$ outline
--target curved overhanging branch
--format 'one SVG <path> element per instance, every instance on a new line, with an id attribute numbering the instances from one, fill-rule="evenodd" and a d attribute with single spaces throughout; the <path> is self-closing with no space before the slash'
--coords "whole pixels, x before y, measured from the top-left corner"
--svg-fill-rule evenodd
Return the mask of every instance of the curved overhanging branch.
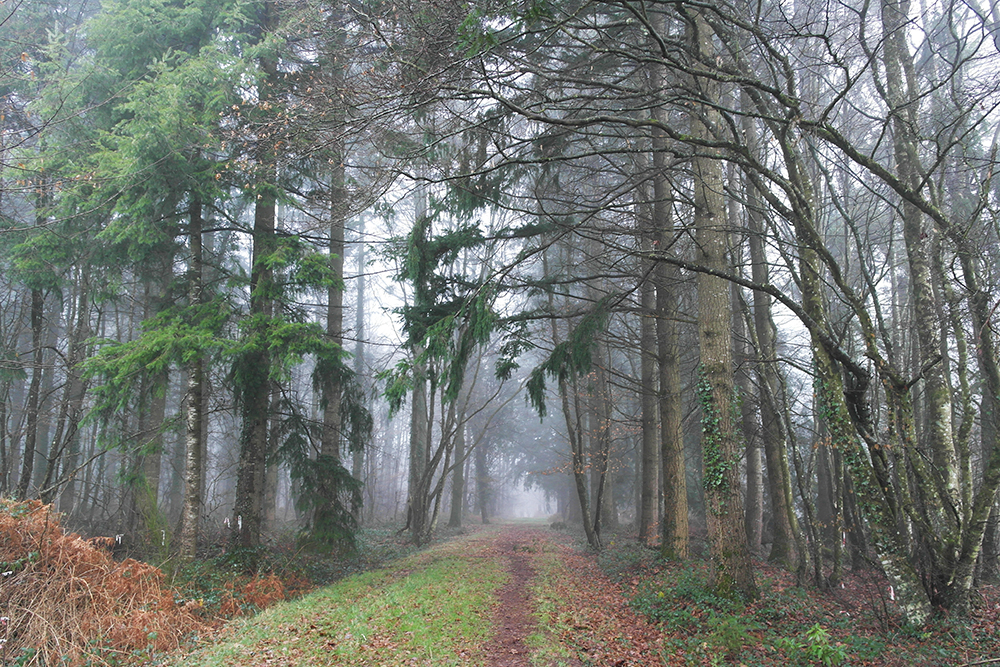
<path id="1" fill-rule="evenodd" d="M 744 277 L 724 271 L 716 270 L 660 252 L 651 252 L 638 255 L 653 261 L 662 261 L 692 272 L 711 275 L 722 278 L 742 287 L 768 294 L 791 311 L 821 343 L 830 355 L 858 380 L 862 381 L 865 389 L 870 382 L 870 376 L 867 370 L 860 366 L 836 341 L 833 336 L 808 315 L 804 308 L 786 293 L 770 283 L 758 283 Z"/>

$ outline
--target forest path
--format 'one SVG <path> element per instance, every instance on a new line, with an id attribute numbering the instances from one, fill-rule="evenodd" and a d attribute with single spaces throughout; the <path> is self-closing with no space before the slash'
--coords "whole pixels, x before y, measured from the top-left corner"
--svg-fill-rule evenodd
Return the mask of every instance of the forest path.
<path id="1" fill-rule="evenodd" d="M 175 663 L 189 666 L 238 667 L 315 665 L 524 667 L 631 666 L 662 665 L 660 634 L 631 610 L 620 589 L 603 574 L 592 556 L 578 551 L 568 536 L 537 524 L 517 523 L 486 527 L 429 548 L 381 570 L 351 577 L 293 602 L 276 605 L 248 621 L 234 624 L 204 647 Z"/>
<path id="2" fill-rule="evenodd" d="M 505 588 L 501 593 L 495 642 L 520 632 L 529 647 L 529 655 L 518 655 L 518 661 L 492 650 L 486 652 L 489 667 L 572 667 L 590 665 L 622 667 L 663 665 L 662 634 L 633 611 L 621 589 L 604 574 L 592 554 L 583 553 L 569 536 L 546 528 L 529 528 L 516 524 L 507 524 L 497 538 L 498 552 L 509 554 L 510 588 L 516 589 L 516 581 L 525 581 L 524 594 L 516 597 Z M 523 626 L 512 622 L 510 632 L 501 621 L 517 617 L 519 602 L 528 620 Z"/>

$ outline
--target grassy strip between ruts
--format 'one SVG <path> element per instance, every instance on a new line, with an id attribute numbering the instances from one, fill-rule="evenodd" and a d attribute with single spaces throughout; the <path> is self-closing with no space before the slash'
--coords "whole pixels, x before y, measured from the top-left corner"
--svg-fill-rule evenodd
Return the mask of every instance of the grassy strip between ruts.
<path id="1" fill-rule="evenodd" d="M 496 602 L 496 591 L 508 578 L 502 559 L 484 556 L 490 552 L 492 534 L 483 534 L 455 540 L 401 560 L 386 569 L 351 577 L 293 602 L 277 604 L 254 618 L 234 624 L 210 646 L 184 657 L 178 664 L 193 667 L 237 667 L 260 664 L 277 665 L 451 665 L 482 664 L 481 646 L 495 632 L 492 623 Z"/>
<path id="2" fill-rule="evenodd" d="M 534 602 L 537 627 L 525 640 L 532 652 L 533 664 L 560 667 L 575 663 L 573 651 L 563 642 L 563 638 L 571 631 L 571 627 L 559 613 L 563 602 L 566 574 L 552 542 L 543 542 L 543 550 L 534 556 L 535 579 L 531 587 L 531 594 Z"/>

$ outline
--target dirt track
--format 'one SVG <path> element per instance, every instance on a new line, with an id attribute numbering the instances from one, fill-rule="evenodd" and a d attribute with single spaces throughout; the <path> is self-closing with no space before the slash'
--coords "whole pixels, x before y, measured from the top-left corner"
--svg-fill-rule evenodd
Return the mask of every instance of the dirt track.
<path id="1" fill-rule="evenodd" d="M 495 622 L 498 634 L 483 649 L 491 667 L 519 667 L 533 665 L 557 665 L 571 667 L 578 665 L 662 665 L 660 634 L 629 608 L 619 588 L 602 573 L 591 556 L 578 552 L 564 536 L 547 528 L 529 528 L 509 524 L 496 534 L 493 553 L 507 559 L 510 581 L 498 592 L 499 604 Z"/>
<path id="2" fill-rule="evenodd" d="M 234 624 L 173 664 L 189 667 L 444 667 L 602 667 L 663 665 L 661 635 L 630 609 L 619 588 L 602 573 L 591 554 L 581 553 L 571 538 L 547 527 L 527 524 L 512 524 L 472 531 L 405 558 L 383 569 L 350 578 L 287 604 L 276 605 L 256 617 Z"/>

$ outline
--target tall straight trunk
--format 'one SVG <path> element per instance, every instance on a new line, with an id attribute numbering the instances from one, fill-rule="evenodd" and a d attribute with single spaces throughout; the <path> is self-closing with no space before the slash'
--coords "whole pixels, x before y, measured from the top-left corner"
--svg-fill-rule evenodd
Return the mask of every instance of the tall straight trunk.
<path id="1" fill-rule="evenodd" d="M 273 531 L 276 527 L 278 503 L 278 485 L 280 473 L 280 466 L 278 461 L 272 460 L 265 460 L 264 485 L 262 508 L 262 531 Z M 269 427 L 269 442 L 275 443 L 279 441 L 280 433 L 280 422 L 276 419 L 271 419 Z M 274 386 L 270 401 L 270 414 L 278 414 L 280 397 L 280 393 Z"/>
<path id="2" fill-rule="evenodd" d="M 203 441 L 203 424 L 204 358 L 198 355 L 188 363 L 184 449 L 183 500 L 178 541 L 178 553 L 181 559 L 193 559 L 196 555 L 199 541 L 201 509 L 203 501 L 201 481 L 204 475 Z M 188 270 L 188 293 L 189 307 L 195 311 L 201 307 L 203 299 L 202 207 L 199 201 L 193 200 L 189 210 L 189 238 L 190 262 Z"/>
<path id="3" fill-rule="evenodd" d="M 753 292 L 753 330 L 757 345 L 756 377 L 760 392 L 761 435 L 767 471 L 768 491 L 772 521 L 772 539 L 769 560 L 790 568 L 796 557 L 796 549 L 800 538 L 795 514 L 786 440 L 782 424 L 779 398 L 782 388 L 777 365 L 776 329 L 772 317 L 772 300 L 770 295 L 760 289 Z M 770 280 L 763 244 L 764 225 L 761 216 L 761 199 L 755 184 L 747 182 L 746 195 L 748 203 L 749 245 L 752 280 L 758 284 L 768 284 Z M 756 129 L 748 115 L 744 123 L 746 141 L 751 152 L 756 153 Z M 799 558 L 804 557 L 804 550 L 799 549 Z"/>
<path id="4" fill-rule="evenodd" d="M 655 304 L 655 286 L 651 278 L 653 267 L 648 267 L 640 288 L 641 309 L 640 314 L 640 368 L 641 424 L 641 456 L 640 460 L 638 524 L 639 532 L 638 539 L 644 543 L 651 543 L 656 537 L 660 461 L 656 383 L 657 363 Z"/>
<path id="5" fill-rule="evenodd" d="M 484 525 L 490 523 L 490 505 L 492 501 L 492 492 L 490 475 L 486 457 L 486 443 L 481 441 L 475 445 L 474 458 L 476 481 L 477 504 L 480 511 L 481 521 Z"/>
<path id="6" fill-rule="evenodd" d="M 158 493 L 163 443 L 163 425 L 166 409 L 166 392 L 169 380 L 168 370 L 143 377 L 140 389 L 138 413 L 138 440 L 129 477 L 131 507 L 127 509 L 128 532 L 134 533 L 140 543 L 147 545 L 159 544 L 160 536 L 155 532 L 162 529 L 163 520 L 158 504 Z M 162 310 L 172 277 L 172 265 L 175 254 L 171 251 L 161 250 L 155 256 L 150 269 L 151 279 L 146 282 L 143 295 L 143 319 L 147 320 Z"/>
<path id="7" fill-rule="evenodd" d="M 45 503 L 52 502 L 62 486 L 61 502 L 68 493 L 67 503 L 71 506 L 73 494 L 72 481 L 77 463 L 79 425 L 84 413 L 83 406 L 87 383 L 83 380 L 79 365 L 86 356 L 86 340 L 90 337 L 89 274 L 84 270 L 79 277 L 75 308 L 75 319 L 68 342 L 67 369 L 66 383 L 57 421 L 57 427 L 54 435 L 40 492 L 40 496 Z"/>
<path id="8" fill-rule="evenodd" d="M 830 442 L 825 439 L 821 439 L 815 444 L 816 496 L 817 522 L 824 548 L 833 549 L 833 543 L 839 538 L 839 516 L 833 458 L 833 450 Z"/>
<path id="9" fill-rule="evenodd" d="M 10 391 L 10 381 L 4 381 L 0 386 L 0 495 L 8 495 L 8 490 L 11 466 L 11 453 L 9 449 L 8 432 L 8 406 Z"/>
<path id="10" fill-rule="evenodd" d="M 431 432 L 428 406 L 426 370 L 423 363 L 414 363 L 414 383 L 411 392 L 411 419 L 410 423 L 408 519 L 413 540 L 420 542 L 426 516 L 423 481 L 428 464 Z M 418 357 L 422 350 L 419 346 L 412 351 Z"/>
<path id="11" fill-rule="evenodd" d="M 338 163 L 331 174 L 330 194 L 331 198 L 331 221 L 329 227 L 329 260 L 332 274 L 339 279 L 343 278 L 344 268 L 345 233 L 344 203 L 344 170 L 340 151 L 335 151 L 334 161 Z M 342 438 L 341 415 L 342 389 L 339 378 L 327 378 L 323 386 L 323 421 L 321 454 L 340 460 Z M 342 287 L 338 284 L 332 284 L 327 291 L 326 333 L 328 341 L 341 348 L 343 344 L 343 330 L 344 312 Z"/>
<path id="12" fill-rule="evenodd" d="M 643 257 L 640 267 L 639 286 L 639 316 L 640 412 L 640 451 L 637 457 L 635 481 L 636 511 L 638 526 L 638 541 L 649 546 L 656 541 L 656 529 L 660 507 L 660 463 L 657 366 L 658 358 L 656 331 L 656 290 L 655 273 L 657 262 L 653 253 L 659 241 L 659 234 L 654 217 L 655 209 L 652 199 L 654 192 L 651 184 L 645 184 L 637 190 L 639 197 L 636 207 L 638 238 Z M 646 94 L 652 96 L 656 92 L 655 87 L 662 84 L 659 68 L 651 64 L 643 74 L 640 85 L 644 82 Z M 650 141 L 650 154 L 642 153 L 637 155 L 639 169 L 646 172 L 652 164 L 651 153 L 658 146 Z M 663 175 L 656 173 L 654 179 Z"/>
<path id="13" fill-rule="evenodd" d="M 756 552 L 762 547 L 764 511 L 763 502 L 763 476 L 760 440 L 760 428 L 757 420 L 759 397 L 751 379 L 750 348 L 739 289 L 734 283 L 730 286 L 732 297 L 734 345 L 734 358 L 736 362 L 736 373 L 735 377 L 740 411 L 741 431 L 745 442 L 746 474 L 745 512 L 744 523 L 748 544 L 752 552 Z"/>
<path id="14" fill-rule="evenodd" d="M 680 283 L 679 270 L 672 264 L 660 261 L 657 265 L 654 275 L 656 290 L 656 327 L 658 374 L 658 408 L 660 420 L 660 456 L 662 468 L 663 510 L 661 521 L 661 553 L 667 559 L 686 559 L 689 555 L 690 537 L 683 421 L 683 405 L 680 354 L 678 287 Z M 656 229 L 660 248 L 670 248 L 675 240 L 672 207 L 672 190 L 666 176 L 667 164 L 666 143 L 661 133 L 654 134 L 653 223 Z M 657 116 L 662 122 L 664 114 L 658 108 Z"/>
<path id="15" fill-rule="evenodd" d="M 251 548 L 258 546 L 261 539 L 265 465 L 268 448 L 268 412 L 271 389 L 270 371 L 271 361 L 267 343 L 268 332 L 274 313 L 274 276 L 269 264 L 276 242 L 276 147 L 265 141 L 258 149 L 259 170 L 254 215 L 250 282 L 249 329 L 246 335 L 257 339 L 256 344 L 239 361 L 239 398 L 241 417 L 240 452 L 237 470 L 236 497 L 232 525 L 235 530 L 235 541 L 239 546 Z M 269 98 L 278 78 L 277 64 L 270 55 L 260 58 L 260 67 L 267 77 L 260 84 L 260 97 L 265 100 Z M 277 2 L 268 0 L 263 4 L 260 28 L 266 33 L 277 28 Z"/>
<path id="16" fill-rule="evenodd" d="M 328 341 L 339 347 L 343 345 L 344 312 L 342 279 L 344 274 L 345 226 L 347 215 L 347 205 L 345 175 L 346 146 L 343 131 L 343 110 L 335 105 L 332 114 L 334 137 L 329 143 L 331 168 L 328 193 L 329 201 L 328 253 L 331 273 L 338 280 L 329 285 L 327 290 L 326 333 Z M 323 387 L 323 424 L 320 455 L 334 458 L 339 464 L 341 458 L 342 432 L 341 402 L 343 389 L 339 378 L 326 378 Z M 329 70 L 333 89 L 338 92 L 343 86 L 344 65 L 346 61 L 343 19 L 340 7 L 335 4 L 329 15 L 328 27 L 332 36 Z M 328 510 L 322 507 L 317 509 L 318 514 Z"/>
<path id="17" fill-rule="evenodd" d="M 49 352 L 56 349 L 61 335 L 61 310 L 55 310 L 47 317 L 43 345 L 43 353 L 39 411 L 37 424 L 36 453 L 31 485 L 35 490 L 35 495 L 41 496 L 48 460 L 56 443 L 50 440 L 55 412 L 52 399 L 55 394 L 54 389 L 56 370 L 56 359 Z"/>
<path id="18" fill-rule="evenodd" d="M 746 305 L 740 288 L 735 282 L 730 284 L 735 368 L 735 383 L 740 414 L 740 429 L 745 445 L 745 502 L 744 525 L 748 545 L 752 553 L 758 553 L 762 546 L 764 527 L 763 474 L 758 416 L 759 393 L 752 380 L 752 352 L 751 337 L 748 325 L 749 309 Z M 745 259 L 741 250 L 745 233 L 741 216 L 742 210 L 735 196 L 728 201 L 728 217 L 730 229 L 730 244 L 732 248 L 732 263 L 734 270 L 742 273 Z M 737 191 L 739 187 L 738 174 L 733 164 L 727 166 L 726 178 L 732 191 Z"/>
<path id="19" fill-rule="evenodd" d="M 44 297 L 41 289 L 31 289 L 30 319 L 33 356 L 33 365 L 26 409 L 26 425 L 21 472 L 17 488 L 17 497 L 23 499 L 28 497 L 34 468 L 39 427 L 39 408 L 44 356 L 43 336 L 44 314 Z"/>
<path id="20" fill-rule="evenodd" d="M 451 505 L 448 527 L 462 528 L 463 509 L 465 490 L 464 466 L 465 458 L 465 424 L 460 424 L 456 433 L 454 449 L 456 462 L 452 476 Z"/>
<path id="21" fill-rule="evenodd" d="M 617 514 L 614 502 L 611 481 L 608 475 L 611 451 L 610 406 L 610 391 L 607 368 L 607 347 L 603 340 L 598 340 L 594 356 L 599 360 L 591 375 L 592 381 L 588 403 L 591 491 L 593 507 L 594 531 L 599 537 L 604 527 L 613 529 L 616 525 Z"/>
<path id="22" fill-rule="evenodd" d="M 408 521 L 411 537 L 418 546 L 426 540 L 430 511 L 428 494 L 430 480 L 426 479 L 430 459 L 432 414 L 430 403 L 428 369 L 422 359 L 426 333 L 421 322 L 411 326 L 409 345 L 413 361 L 412 374 L 410 440 L 409 448 Z M 431 220 L 427 212 L 427 193 L 424 184 L 418 184 L 414 191 L 414 226 L 411 243 L 415 248 L 422 248 L 429 242 L 431 233 Z M 430 273 L 431 269 L 421 258 L 414 270 L 414 309 L 418 311 L 431 303 Z"/>
<path id="23" fill-rule="evenodd" d="M 144 451 L 140 473 L 142 480 L 142 492 L 137 497 L 137 507 L 140 523 L 139 530 L 148 537 L 163 523 L 163 516 L 159 504 L 159 489 L 161 474 L 161 466 L 164 443 L 163 423 L 166 415 L 166 395 L 170 380 L 168 372 L 151 377 L 147 406 L 146 427 L 143 446 Z"/>
<path id="24" fill-rule="evenodd" d="M 758 595 L 743 523 L 743 507 L 739 466 L 741 449 L 733 418 L 732 312 L 729 286 L 726 280 L 706 272 L 697 275 L 699 348 L 700 359 L 696 389 L 702 412 L 702 441 L 704 456 L 704 484 L 707 506 L 706 514 L 710 544 L 712 585 L 721 595 L 739 595 L 747 599 L 756 599 Z M 694 185 L 694 223 L 697 245 L 697 264 L 720 274 L 728 271 L 726 221 L 722 172 L 718 157 L 700 147 L 692 162 Z M 701 90 L 705 104 L 694 106 L 691 124 L 691 135 L 711 141 L 720 116 L 712 106 L 719 98 L 719 86 L 714 80 L 698 78 L 694 82 Z M 688 28 L 690 45 L 699 61 L 713 61 L 715 56 L 712 29 L 700 13 L 692 13 Z"/>
<path id="25" fill-rule="evenodd" d="M 265 464 L 268 446 L 268 412 L 271 389 L 269 375 L 270 357 L 262 341 L 238 363 L 243 364 L 240 391 L 240 400 L 242 424 L 233 525 L 237 532 L 237 542 L 244 547 L 258 546 L 261 535 Z M 273 196 L 265 195 L 258 199 L 255 212 L 253 262 L 251 277 L 251 318 L 255 318 L 257 330 L 248 335 L 263 338 L 267 336 L 267 321 L 273 316 L 273 305 L 266 285 L 272 281 L 271 271 L 265 267 L 265 260 L 274 241 L 275 203 Z"/>
<path id="26" fill-rule="evenodd" d="M 669 559 L 686 559 L 689 555 L 690 536 L 683 420 L 683 403 L 680 361 L 679 316 L 679 297 L 680 273 L 676 266 L 659 260 L 652 276 L 655 287 L 657 378 L 657 399 L 660 428 L 660 486 L 662 490 L 661 543 L 660 548 L 662 556 Z M 654 129 L 652 136 L 653 192 L 651 229 L 654 244 L 663 252 L 673 252 L 675 238 L 671 184 L 667 177 L 669 148 L 665 133 Z M 651 64 L 650 89 L 653 95 L 667 87 L 668 72 L 664 63 Z M 665 107 L 657 105 L 653 110 L 654 118 L 665 125 L 669 120 Z M 661 35 L 668 35 L 666 19 L 661 15 L 657 19 L 656 32 Z M 655 48 L 659 48 L 655 42 L 650 43 Z"/>
<path id="27" fill-rule="evenodd" d="M 571 451 L 570 470 L 576 501 L 570 500 L 571 511 L 569 521 L 573 521 L 574 513 L 578 508 L 579 513 L 589 545 L 596 550 L 602 548 L 600 534 L 594 527 L 600 524 L 593 518 L 590 494 L 587 477 L 588 462 L 583 424 L 584 409 L 580 399 L 580 391 L 577 385 L 577 377 L 560 377 L 558 382 L 561 408 Z M 549 321 L 551 338 L 554 347 L 560 343 L 560 337 L 557 319 L 552 316 Z M 553 291 L 548 291 L 548 313 L 555 314 L 557 310 Z M 550 275 L 548 253 L 542 252 L 543 275 Z M 563 263 L 568 265 L 572 262 L 572 257 L 563 259 Z"/>
<path id="28" fill-rule="evenodd" d="M 616 510 L 608 472 L 611 453 L 611 417 L 610 413 L 609 356 L 606 334 L 602 331 L 595 334 L 592 358 L 594 362 L 587 378 L 589 399 L 587 403 L 586 412 L 588 425 L 587 434 L 590 462 L 590 495 L 593 511 L 594 531 L 599 537 L 603 527 L 613 528 L 616 523 Z M 605 287 L 601 278 L 587 283 L 585 290 L 586 297 L 592 303 L 598 303 L 604 294 Z M 605 249 L 595 236 L 587 241 L 585 248 L 591 262 L 598 260 Z M 592 271 L 599 274 L 599 270 L 595 267 Z"/>
<path id="29" fill-rule="evenodd" d="M 328 253 L 331 273 L 339 280 L 327 288 L 326 327 L 326 340 L 340 349 L 343 345 L 344 314 L 342 281 L 344 269 L 345 233 L 345 210 L 343 150 L 343 140 L 338 138 L 335 143 L 331 159 L 334 164 L 330 177 L 330 216 Z M 325 378 L 322 387 L 323 422 L 321 436 L 320 457 L 333 465 L 341 465 L 343 437 L 342 424 L 342 406 L 343 390 L 341 373 L 336 373 Z M 334 497 L 324 497 L 321 503 L 317 503 L 313 520 L 313 533 L 321 539 L 330 534 Z M 331 489 L 332 494 L 336 494 L 336 489 Z"/>
<path id="30" fill-rule="evenodd" d="M 746 407 L 741 406 L 742 421 L 744 433 L 748 434 L 746 446 L 746 509 L 744 522 L 748 544 L 752 552 L 757 552 L 762 548 L 763 540 L 764 506 L 763 499 L 763 469 L 760 443 L 757 431 L 756 420 L 751 418 L 751 411 Z M 747 430 L 748 426 L 754 430 Z"/>
<path id="31" fill-rule="evenodd" d="M 355 378 L 362 388 L 362 394 L 366 395 L 366 384 L 364 380 L 366 369 L 366 290 L 365 225 L 363 216 L 359 223 L 357 231 L 359 240 L 357 254 L 357 266 L 355 318 L 355 333 L 354 368 Z M 365 457 L 365 449 L 358 447 L 352 453 L 352 475 L 356 480 L 363 481 L 363 477 Z M 356 517 L 360 520 L 362 507 L 358 506 Z"/>

